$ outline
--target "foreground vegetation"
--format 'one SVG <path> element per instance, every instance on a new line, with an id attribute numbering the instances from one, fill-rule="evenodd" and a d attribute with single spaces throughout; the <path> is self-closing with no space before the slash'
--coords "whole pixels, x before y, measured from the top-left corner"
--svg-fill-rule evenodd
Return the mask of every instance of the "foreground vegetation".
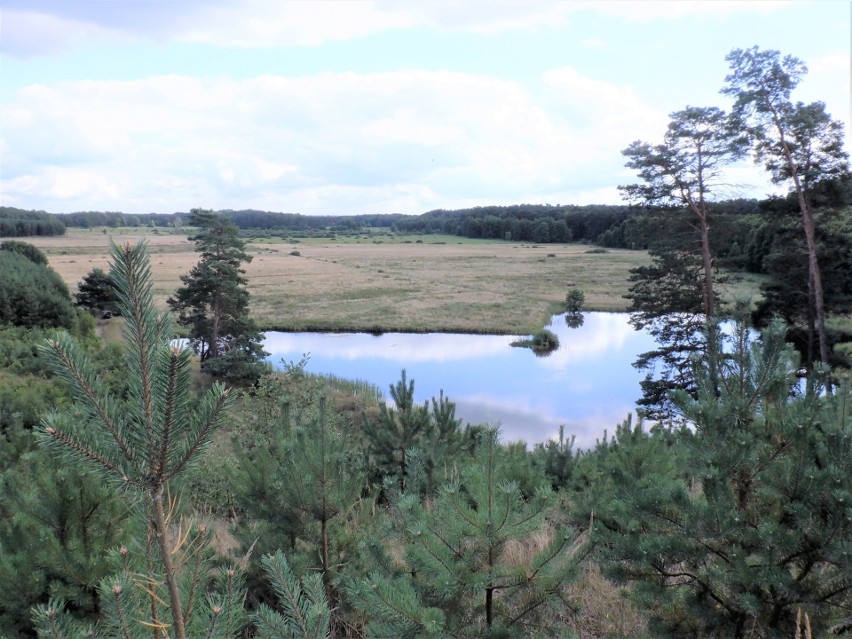
<path id="1" fill-rule="evenodd" d="M 744 322 L 725 349 L 696 364 L 699 392 L 672 396 L 677 416 L 694 426 L 647 427 L 627 421 L 590 451 L 575 451 L 569 437 L 527 449 L 523 444 L 501 444 L 488 426 L 461 424 L 448 397 L 413 403 L 414 381 L 403 376 L 390 390 L 390 403 L 380 402 L 376 390 L 310 376 L 296 363 L 232 401 L 236 390 L 192 381 L 187 353 L 169 346 L 168 322 L 155 314 L 142 248 L 114 248 L 120 309 L 127 326 L 120 349 L 86 337 L 52 339 L 34 351 L 37 329 L 5 329 L 7 368 L 30 380 L 4 401 L 2 490 L 0 500 L 0 577 L 22 587 L 1 592 L 0 621 L 10 636 L 79 637 L 95 623 L 100 637 L 174 637 L 361 637 L 520 637 L 793 636 L 805 619 L 816 634 L 844 621 L 852 578 L 847 557 L 852 521 L 852 436 L 848 387 L 827 397 L 815 377 L 790 396 L 798 363 L 776 324 L 754 343 Z"/>

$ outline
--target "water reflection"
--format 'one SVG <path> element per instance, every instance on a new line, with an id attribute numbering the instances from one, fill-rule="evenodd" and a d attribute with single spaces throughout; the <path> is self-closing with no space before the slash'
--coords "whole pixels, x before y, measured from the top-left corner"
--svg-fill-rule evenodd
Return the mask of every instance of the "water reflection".
<path id="1" fill-rule="evenodd" d="M 385 391 L 399 379 L 402 367 L 415 382 L 415 397 L 421 402 L 438 395 L 441 389 L 457 407 L 457 415 L 466 422 L 500 424 L 504 441 L 523 439 L 530 444 L 557 437 L 560 424 L 566 425 L 566 433 L 575 434 L 578 446 L 591 446 L 606 428 L 611 431 L 633 409 L 640 392 L 641 375 L 631 365 L 637 354 L 653 347 L 652 337 L 629 327 L 627 314 L 585 313 L 580 326 L 569 328 L 563 315 L 555 316 L 547 328 L 557 334 L 561 346 L 547 357 L 538 358 L 529 350 L 509 346 L 518 337 L 450 334 L 379 334 L 267 333 L 264 345 L 276 367 L 284 361 L 298 361 L 304 353 L 310 353 L 307 371 L 369 381 Z"/>

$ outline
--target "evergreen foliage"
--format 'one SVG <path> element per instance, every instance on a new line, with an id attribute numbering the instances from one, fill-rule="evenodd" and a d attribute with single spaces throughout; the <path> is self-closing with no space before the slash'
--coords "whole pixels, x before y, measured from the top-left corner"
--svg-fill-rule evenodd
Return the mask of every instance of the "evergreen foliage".
<path id="1" fill-rule="evenodd" d="M 341 571 L 352 553 L 351 538 L 344 533 L 347 521 L 357 509 L 360 497 L 366 488 L 366 479 L 356 459 L 357 451 L 338 429 L 328 423 L 325 398 L 320 396 L 316 413 L 298 416 L 296 425 L 290 423 L 290 406 L 284 405 L 280 422 L 274 425 L 271 432 L 261 433 L 249 451 L 235 438 L 240 464 L 238 492 L 245 507 L 245 515 L 253 524 L 249 529 L 236 532 L 253 551 L 265 554 L 284 548 L 298 557 L 303 569 L 319 574 L 328 601 L 333 605 L 339 600 L 337 589 Z"/>
<path id="2" fill-rule="evenodd" d="M 793 56 L 781 56 L 780 52 L 752 47 L 748 49 L 735 49 L 726 57 L 731 69 L 722 92 L 735 100 L 733 112 L 736 122 L 751 138 L 756 160 L 764 162 L 775 183 L 790 181 L 798 201 L 808 258 L 808 279 L 809 305 L 812 309 L 820 360 L 827 363 L 829 359 L 829 343 L 825 321 L 824 280 L 817 253 L 817 240 L 811 192 L 813 186 L 849 174 L 848 156 L 843 149 L 842 126 L 826 114 L 822 103 L 807 105 L 792 102 L 791 94 L 807 71 L 805 64 Z M 832 384 L 829 377 L 826 388 L 830 393 Z"/>
<path id="3" fill-rule="evenodd" d="M 715 301 L 712 268 L 713 257 L 709 238 L 710 220 L 709 202 L 721 181 L 721 167 L 743 156 L 747 143 L 744 137 L 730 125 L 728 116 L 718 108 L 688 107 L 681 111 L 673 113 L 662 144 L 653 146 L 637 140 L 622 152 L 628 158 L 627 167 L 637 170 L 641 184 L 619 187 L 627 197 L 648 204 L 683 207 L 691 214 L 695 222 L 703 269 L 703 310 L 707 318 L 715 317 Z"/>
<path id="4" fill-rule="evenodd" d="M 631 269 L 631 286 L 627 297 L 631 300 L 630 322 L 637 330 L 646 329 L 656 340 L 658 348 L 640 355 L 634 365 L 637 369 L 649 371 L 641 384 L 644 395 L 636 402 L 650 419 L 669 419 L 673 415 L 668 393 L 675 388 L 694 390 L 690 357 L 706 351 L 705 326 L 707 319 L 703 312 L 704 298 L 701 260 L 691 252 L 666 249 L 651 250 L 652 265 Z"/>
<path id="5" fill-rule="evenodd" d="M 27 637 L 31 628 L 29 610 L 47 595 L 65 599 L 73 608 L 73 618 L 94 621 L 98 610 L 97 586 L 101 579 L 110 574 L 113 567 L 108 559 L 109 551 L 140 527 L 131 514 L 132 505 L 126 497 L 113 494 L 100 479 L 73 468 L 62 467 L 42 450 L 28 450 L 0 475 L 0 582 L 7 585 L 0 589 L 0 626 L 8 637 Z"/>
<path id="6" fill-rule="evenodd" d="M 278 612 L 263 603 L 252 616 L 259 636 L 265 639 L 325 639 L 330 637 L 331 613 L 324 591 L 322 581 L 318 574 L 307 575 L 300 583 L 291 570 L 285 556 L 280 552 L 263 557 L 263 566 L 272 584 L 282 611 Z"/>
<path id="7" fill-rule="evenodd" d="M 95 313 L 106 311 L 112 314 L 118 314 L 118 300 L 112 275 L 99 268 L 93 268 L 78 285 L 78 291 L 76 295 L 76 305 L 87 309 Z"/>
<path id="8" fill-rule="evenodd" d="M 68 601 L 61 597 L 52 597 L 46 605 L 38 605 L 33 610 L 33 622 L 40 639 L 70 639 L 94 637 L 101 639 L 145 639 L 152 637 L 167 639 L 174 636 L 166 618 L 168 606 L 164 602 L 161 579 L 150 572 L 150 546 L 155 542 L 150 531 L 145 544 L 135 551 L 123 546 L 112 552 L 112 559 L 119 568 L 116 572 L 101 580 L 98 587 L 100 613 L 96 623 L 82 623 L 67 614 Z M 209 550 L 209 533 L 204 526 L 194 526 L 182 536 L 180 547 L 175 549 L 175 564 L 179 566 L 178 582 L 184 603 L 182 620 L 188 637 L 210 639 L 236 639 L 246 622 L 243 603 L 244 593 L 241 573 L 231 568 L 214 568 Z"/>
<path id="9" fill-rule="evenodd" d="M 268 370 L 261 345 L 262 336 L 248 314 L 249 294 L 242 264 L 253 259 L 245 251 L 245 243 L 238 237 L 238 229 L 224 216 L 201 209 L 193 209 L 188 222 L 199 229 L 189 240 L 194 241 L 201 258 L 188 275 L 180 276 L 183 285 L 168 302 L 173 311 L 178 313 L 178 323 L 189 328 L 190 335 L 201 355 L 203 370 L 220 379 L 236 383 L 253 383 Z"/>
<path id="10" fill-rule="evenodd" d="M 637 598 L 655 616 L 655 636 L 735 637 L 793 637 L 797 609 L 807 611 L 817 630 L 824 629 L 849 602 L 852 574 L 848 554 L 852 528 L 852 437 L 848 416 L 849 388 L 834 396 L 823 396 L 813 379 L 804 392 L 794 385 L 796 365 L 780 325 L 771 325 L 757 343 L 750 340 L 747 326 L 741 323 L 725 353 L 716 358 L 717 374 L 712 381 L 705 362 L 695 361 L 696 397 L 680 391 L 672 399 L 677 410 L 692 426 L 646 433 L 625 423 L 611 441 L 603 441 L 594 453 L 599 471 L 591 498 L 598 542 L 612 575 L 634 584 Z"/>
<path id="11" fill-rule="evenodd" d="M 162 593 L 150 591 L 150 599 L 164 600 L 163 607 L 169 611 L 174 639 L 186 639 L 191 600 L 181 596 L 178 581 L 185 564 L 174 563 L 184 540 L 179 534 L 174 537 L 169 521 L 175 507 L 166 508 L 165 494 L 169 481 L 185 470 L 209 442 L 231 400 L 231 394 L 217 383 L 196 403 L 190 394 L 189 351 L 170 345 L 171 323 L 167 315 L 158 316 L 153 303 L 150 269 L 144 242 L 134 246 L 112 247 L 113 270 L 121 313 L 125 317 L 124 338 L 126 351 L 125 366 L 129 385 L 127 402 L 113 395 L 80 348 L 65 334 L 48 341 L 45 352 L 57 377 L 66 384 L 75 403 L 73 412 L 48 412 L 43 418 L 42 440 L 49 449 L 63 456 L 73 465 L 80 464 L 108 479 L 116 492 L 127 490 L 143 499 L 150 535 L 146 555 L 146 573 L 151 584 L 166 585 Z M 160 623 L 158 616 L 151 623 Z"/>
<path id="12" fill-rule="evenodd" d="M 408 491 L 421 491 L 427 494 L 434 490 L 441 474 L 446 475 L 454 458 L 462 449 L 465 440 L 460 420 L 455 417 L 455 405 L 441 394 L 439 399 L 432 398 L 431 412 L 429 402 L 419 405 L 414 402 L 414 380 L 408 381 L 406 372 L 403 368 L 400 380 L 389 388 L 394 405 L 380 404 L 378 420 L 365 419 L 363 427 L 371 472 L 369 479 L 375 484 L 382 484 L 387 477 L 392 477 L 398 486 Z"/>
<path id="13" fill-rule="evenodd" d="M 531 455 L 532 464 L 549 479 L 553 490 L 568 487 L 579 456 L 579 452 L 574 450 L 575 439 L 573 435 L 566 438 L 564 425 L 560 425 L 558 440 L 549 439 L 545 442 L 536 444 Z"/>
<path id="14" fill-rule="evenodd" d="M 585 546 L 576 546 L 573 536 L 554 518 L 554 493 L 542 486 L 531 498 L 524 498 L 517 483 L 506 479 L 497 432 L 489 431 L 479 445 L 475 461 L 462 468 L 460 478 L 441 487 L 434 498 L 423 502 L 416 494 L 401 492 L 392 497 L 392 508 L 398 523 L 399 539 L 390 544 L 403 544 L 403 563 L 389 573 L 374 572 L 367 580 L 350 583 L 350 594 L 355 604 L 369 615 L 368 634 L 373 637 L 503 637 L 557 636 L 561 629 L 549 605 L 565 606 L 563 587 L 575 577 L 577 565 L 585 555 Z"/>

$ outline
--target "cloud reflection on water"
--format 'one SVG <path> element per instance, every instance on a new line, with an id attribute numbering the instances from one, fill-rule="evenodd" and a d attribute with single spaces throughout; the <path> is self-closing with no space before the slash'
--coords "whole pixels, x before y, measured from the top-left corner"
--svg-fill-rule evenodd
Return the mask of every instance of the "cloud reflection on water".
<path id="1" fill-rule="evenodd" d="M 555 316 L 548 328 L 558 335 L 561 347 L 547 357 L 537 357 L 528 349 L 510 347 L 515 336 L 389 333 L 376 336 L 368 334 L 268 333 L 264 344 L 272 362 L 298 360 L 304 352 L 310 354 L 307 371 L 369 381 L 385 391 L 399 379 L 401 369 L 406 368 L 409 379 L 415 380 L 415 396 L 419 403 L 436 396 L 442 391 L 457 406 L 457 415 L 467 423 L 487 423 L 501 426 L 504 441 L 525 440 L 531 445 L 558 436 L 559 424 L 565 424 L 566 435 L 575 435 L 579 447 L 591 447 L 607 428 L 611 432 L 633 409 L 640 392 L 639 382 L 642 376 L 631 365 L 637 354 L 649 349 L 654 344 L 648 335 L 631 329 L 626 314 L 586 313 L 583 326 L 573 329 L 566 326 L 563 316 Z"/>

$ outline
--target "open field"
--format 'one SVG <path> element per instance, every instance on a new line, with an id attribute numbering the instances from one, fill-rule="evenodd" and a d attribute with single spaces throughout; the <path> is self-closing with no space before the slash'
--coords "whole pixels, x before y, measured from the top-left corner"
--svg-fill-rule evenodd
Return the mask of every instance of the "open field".
<path id="1" fill-rule="evenodd" d="M 250 239 L 247 250 L 255 259 L 246 268 L 252 300 L 251 313 L 263 329 L 310 330 L 458 331 L 521 334 L 540 328 L 560 306 L 572 284 L 585 293 L 587 310 L 620 311 L 626 308 L 629 269 L 650 261 L 645 252 L 610 249 L 604 252 L 584 244 L 533 244 L 475 240 L 445 236 L 365 237 L 361 239 Z M 180 284 L 179 276 L 188 272 L 198 259 L 184 232 L 144 229 L 70 229 L 65 237 L 27 238 L 46 253 L 51 265 L 72 288 L 94 267 L 107 268 L 109 240 L 134 242 L 143 237 L 148 241 L 157 303 L 161 306 Z"/>

